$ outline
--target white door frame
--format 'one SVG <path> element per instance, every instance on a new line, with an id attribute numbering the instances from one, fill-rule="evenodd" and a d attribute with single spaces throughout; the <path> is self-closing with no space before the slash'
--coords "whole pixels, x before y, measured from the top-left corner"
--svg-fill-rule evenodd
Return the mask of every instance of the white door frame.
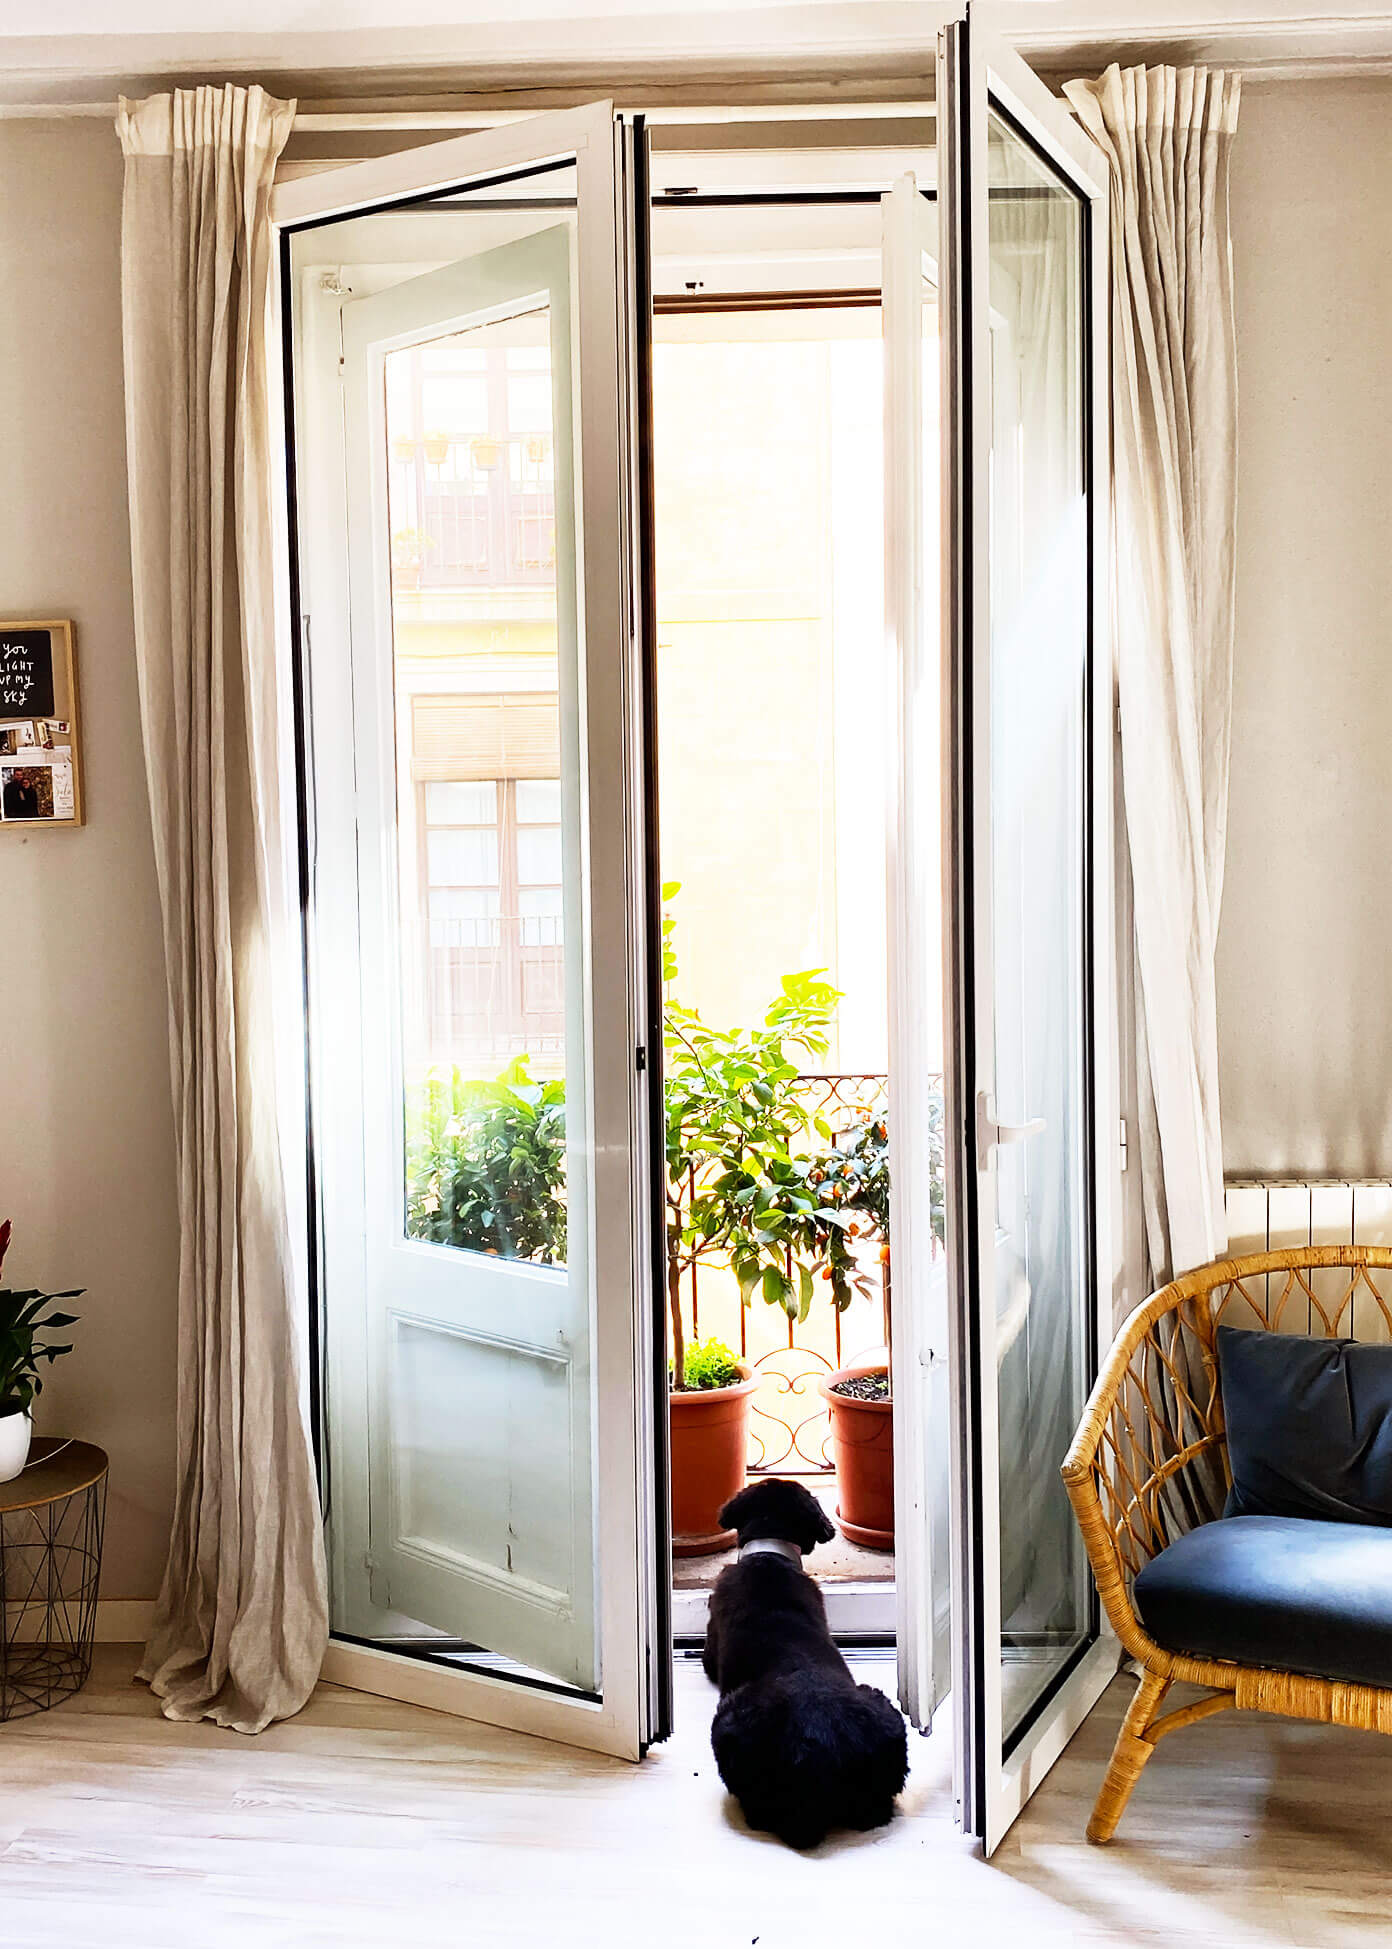
<path id="1" fill-rule="evenodd" d="M 900 1703 L 913 1724 L 926 1729 L 950 1685 L 950 1621 L 941 1614 L 950 1576 L 947 1284 L 945 1259 L 934 1240 L 929 1199 L 932 1109 L 925 1077 L 944 1068 L 944 1018 L 940 985 L 942 852 L 940 821 L 941 663 L 935 557 L 928 542 L 925 501 L 939 454 L 926 450 L 923 291 L 938 281 L 937 211 L 911 173 L 897 181 L 883 203 L 882 294 L 885 382 L 885 626 L 890 658 L 892 788 L 888 794 L 887 895 L 890 1035 L 891 1233 L 893 1243 L 892 1334 L 895 1457 L 896 1635 Z"/>
<path id="2" fill-rule="evenodd" d="M 286 181 L 275 189 L 270 210 L 283 274 L 294 230 L 574 159 L 577 185 L 576 285 L 578 293 L 581 553 L 580 590 L 586 657 L 583 710 L 589 812 L 584 869 L 587 944 L 603 944 L 604 963 L 586 958 L 592 1049 L 611 1059 L 591 1062 L 592 1209 L 604 1215 L 593 1229 L 595 1429 L 600 1697 L 594 1699 L 334 1638 L 324 1664 L 326 1679 L 635 1759 L 662 1732 L 670 1647 L 657 1635 L 664 1615 L 658 1444 L 651 1393 L 659 1366 L 654 1340 L 651 1100 L 642 1066 L 653 1028 L 648 956 L 642 605 L 635 524 L 637 432 L 630 419 L 634 362 L 634 142 L 605 102 Z M 317 881 L 310 885 L 309 989 L 314 1059 L 353 1046 L 354 983 L 325 981 L 324 972 L 349 939 L 343 913 L 325 914 Z M 353 1238 L 354 1170 L 322 1125 L 315 1129 L 327 1271 L 338 1304 L 362 1303 L 360 1254 L 332 1243 Z M 296 617 L 304 693 L 313 713 L 308 734 L 321 751 L 340 740 L 346 697 L 333 695 L 329 671 L 315 669 L 314 632 Z M 318 817 L 309 844 L 323 866 L 337 820 Z M 340 793 L 352 784 L 330 765 L 325 774 Z M 293 318 L 290 292 L 279 298 Z"/>
<path id="3" fill-rule="evenodd" d="M 954 1541 L 954 1614 L 957 1774 L 961 1823 L 992 1851 L 1117 1670 L 1117 1646 L 1098 1611 L 1096 1635 L 1008 1758 L 1003 1758 L 996 1361 L 985 1358 L 984 1312 L 991 1305 L 990 1247 L 971 1234 L 977 1166 L 975 1021 L 991 1021 L 990 957 L 976 957 L 961 900 L 975 862 L 990 859 L 990 793 L 979 786 L 967 806 L 956 789 L 982 748 L 983 700 L 989 698 L 989 554 L 983 529 L 990 460 L 990 420 L 971 390 L 989 366 L 987 117 L 996 104 L 1079 193 L 1087 211 L 1084 312 L 1092 350 L 1090 406 L 1091 792 L 1090 859 L 1095 1331 L 1098 1356 L 1110 1342 L 1121 1265 L 1119 1107 L 1112 825 L 1114 678 L 1109 626 L 1109 392 L 1107 282 L 1107 174 L 1101 155 L 1016 54 L 982 34 L 978 7 L 969 7 L 967 20 L 941 37 L 939 68 L 939 187 L 943 274 L 945 783 L 947 903 L 944 980 L 959 999 L 946 1068 L 949 1238 L 954 1241 L 954 1447 L 960 1474 Z M 968 690 L 977 701 L 971 726 L 961 715 Z"/>

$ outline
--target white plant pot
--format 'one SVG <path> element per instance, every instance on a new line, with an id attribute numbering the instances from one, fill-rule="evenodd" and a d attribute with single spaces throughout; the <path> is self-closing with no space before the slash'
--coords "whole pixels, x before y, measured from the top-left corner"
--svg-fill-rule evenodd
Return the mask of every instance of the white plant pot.
<path id="1" fill-rule="evenodd" d="M 28 1411 L 11 1413 L 0 1417 L 0 1483 L 11 1481 L 21 1473 L 27 1461 L 32 1435 L 32 1420 Z"/>

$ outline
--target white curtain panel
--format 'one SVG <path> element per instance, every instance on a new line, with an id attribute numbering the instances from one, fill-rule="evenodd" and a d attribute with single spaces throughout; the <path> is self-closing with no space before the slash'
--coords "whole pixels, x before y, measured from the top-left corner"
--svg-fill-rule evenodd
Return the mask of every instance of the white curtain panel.
<path id="1" fill-rule="evenodd" d="M 1114 567 L 1123 782 L 1133 887 L 1142 1190 L 1152 1277 L 1158 1281 L 1211 1259 L 1226 1250 L 1217 1054 L 1215 960 L 1225 852 L 1233 656 L 1236 438 L 1236 357 L 1228 191 L 1230 151 L 1238 116 L 1240 78 L 1216 70 L 1112 67 L 1098 79 L 1071 82 L 1065 91 L 1083 126 L 1108 157 L 1112 192 Z"/>
<path id="2" fill-rule="evenodd" d="M 280 443 L 271 373 L 269 191 L 295 110 L 254 87 L 202 87 L 121 105 L 118 126 L 126 158 L 122 248 L 128 463 L 138 668 L 145 749 L 166 948 L 181 1236 L 176 1500 L 169 1558 L 143 1672 L 172 1719 L 205 1718 L 250 1733 L 301 1708 L 317 1678 L 328 1629 L 322 1532 L 307 1417 L 298 1237 L 282 1140 L 284 1079 L 295 1072 L 286 1012 L 294 906 L 282 809 L 290 746 L 285 681 L 276 653 L 283 554 L 271 514 Z"/>

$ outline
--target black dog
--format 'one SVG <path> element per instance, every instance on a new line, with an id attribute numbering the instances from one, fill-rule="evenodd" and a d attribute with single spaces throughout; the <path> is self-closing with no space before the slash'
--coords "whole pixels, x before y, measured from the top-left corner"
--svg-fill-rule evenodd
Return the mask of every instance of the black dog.
<path id="1" fill-rule="evenodd" d="M 749 1825 L 800 1849 L 816 1846 L 833 1829 L 869 1829 L 888 1823 L 907 1774 L 907 1741 L 903 1718 L 883 1692 L 855 1682 L 828 1629 L 822 1593 L 802 1568 L 801 1557 L 836 1533 L 817 1500 L 799 1483 L 770 1478 L 744 1489 L 720 1510 L 720 1524 L 738 1531 L 742 1558 L 721 1573 L 712 1595 L 703 1658 L 704 1670 L 722 1692 L 712 1725 L 712 1744 L 721 1780 L 738 1800 Z"/>

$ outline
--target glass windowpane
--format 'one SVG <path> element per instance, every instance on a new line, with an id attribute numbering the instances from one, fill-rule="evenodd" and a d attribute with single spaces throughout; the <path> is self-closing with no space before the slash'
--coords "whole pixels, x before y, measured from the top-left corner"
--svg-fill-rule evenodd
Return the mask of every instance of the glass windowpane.
<path id="1" fill-rule="evenodd" d="M 520 828 L 517 835 L 518 877 L 520 885 L 559 883 L 562 875 L 562 847 L 560 826 L 548 827 Z"/>
<path id="2" fill-rule="evenodd" d="M 498 817 L 498 787 L 494 781 L 440 782 L 431 781 L 425 788 L 427 821 L 433 825 L 495 825 Z"/>
<path id="3" fill-rule="evenodd" d="M 427 851 L 430 885 L 496 886 L 499 878 L 499 849 L 496 829 L 434 829 L 427 835 Z"/>
<path id="4" fill-rule="evenodd" d="M 518 823 L 558 823 L 561 818 L 561 799 L 559 780 L 529 780 L 518 780 L 516 786 Z"/>
<path id="5" fill-rule="evenodd" d="M 996 1150 L 996 1362 L 999 1397 L 1003 1737 L 1007 1741 L 1092 1632 L 1092 1600 L 1081 1543 L 1058 1472 L 1089 1387 L 1092 1293 L 1088 1169 L 1086 873 L 1087 517 L 1081 377 L 1082 206 L 1005 123 L 993 115 L 989 135 L 989 229 L 992 319 L 990 373 L 991 830 L 996 1115 L 1010 1124 L 1041 1120 L 1039 1132 Z"/>

